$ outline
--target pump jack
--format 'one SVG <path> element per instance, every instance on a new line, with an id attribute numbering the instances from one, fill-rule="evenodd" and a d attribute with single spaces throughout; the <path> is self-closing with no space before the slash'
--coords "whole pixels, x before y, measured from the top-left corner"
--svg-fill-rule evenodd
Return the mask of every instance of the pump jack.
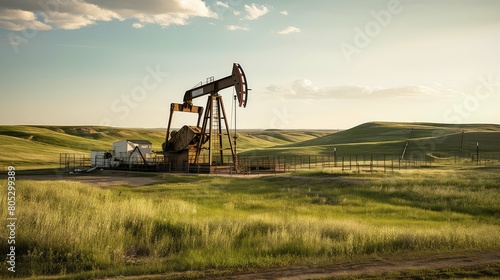
<path id="1" fill-rule="evenodd" d="M 165 141 L 163 144 L 163 152 L 165 160 L 174 170 L 181 171 L 188 171 L 191 166 L 197 168 L 204 167 L 203 171 L 212 173 L 216 169 L 224 169 L 224 166 L 237 170 L 237 157 L 235 148 L 231 141 L 228 123 L 222 99 L 218 92 L 224 89 L 229 88 L 234 86 L 237 98 L 240 106 L 246 107 L 248 98 L 248 92 L 246 76 L 243 70 L 239 64 L 233 63 L 232 75 L 213 81 L 213 79 L 205 83 L 186 91 L 183 100 L 182 104 L 176 103 L 172 103 L 170 107 L 170 113 Z M 173 112 L 179 112 L 198 113 L 198 118 L 196 126 L 191 126 L 185 125 L 177 132 L 173 131 L 170 134 Z M 205 113 L 203 107 L 193 105 L 193 99 L 208 95 Z M 231 150 L 232 160 L 232 165 L 228 165 L 224 160 L 224 150 Z M 223 148 L 224 136 L 227 137 L 229 148 Z M 202 157 L 202 150 L 208 151 L 207 157 Z M 203 116 L 202 127 L 199 126 Z M 224 130 L 222 126 L 224 120 Z"/>

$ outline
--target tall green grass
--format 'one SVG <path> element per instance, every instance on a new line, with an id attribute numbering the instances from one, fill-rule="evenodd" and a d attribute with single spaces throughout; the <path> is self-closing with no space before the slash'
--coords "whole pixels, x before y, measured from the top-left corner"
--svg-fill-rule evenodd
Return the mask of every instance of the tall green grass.
<path id="1" fill-rule="evenodd" d="M 238 269 L 296 264 L 325 263 L 334 259 L 350 259 L 362 256 L 414 252 L 424 253 L 432 252 L 495 249 L 500 249 L 499 188 L 500 174 L 493 172 L 464 172 L 445 171 L 433 173 L 399 173 L 358 181 L 351 177 L 265 177 L 252 179 L 209 177 L 163 176 L 163 183 L 150 186 L 132 187 L 121 186 L 105 189 L 71 181 L 17 181 L 17 188 L 19 225 L 16 246 L 19 259 L 19 275 L 54 275 L 78 273 L 97 276 L 155 273 L 179 270 Z M 7 213 L 1 208 L 0 217 L 5 220 Z M 1 187 L 0 196 L 6 197 L 5 188 Z M 5 186 L 7 181 L 2 180 L 0 185 Z"/>

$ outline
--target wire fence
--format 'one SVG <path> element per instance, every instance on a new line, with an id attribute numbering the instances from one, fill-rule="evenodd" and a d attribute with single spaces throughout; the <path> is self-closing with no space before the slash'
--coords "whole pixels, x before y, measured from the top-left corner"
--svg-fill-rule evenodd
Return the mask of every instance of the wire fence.
<path id="1" fill-rule="evenodd" d="M 399 155 L 391 154 L 338 155 L 336 156 L 313 155 L 269 156 L 264 157 L 260 156 L 240 156 L 238 159 L 240 172 L 245 173 L 284 172 L 293 172 L 301 170 L 327 170 L 345 172 L 384 172 L 414 168 L 425 168 L 435 166 L 500 166 L 500 153 L 486 153 L 479 156 L 473 155 L 457 155 L 437 158 L 431 154 L 422 157 L 408 158 L 401 159 Z"/>
<path id="2" fill-rule="evenodd" d="M 431 154 L 418 157 L 400 159 L 400 155 L 388 154 L 332 155 L 333 156 L 319 155 L 296 155 L 274 156 L 238 156 L 236 165 L 232 156 L 223 157 L 225 164 L 213 162 L 210 166 L 207 161 L 202 159 L 199 164 L 189 164 L 187 160 L 179 164 L 165 161 L 163 155 L 149 156 L 145 161 L 141 158 L 132 158 L 126 159 L 97 157 L 93 159 L 84 154 L 60 154 L 60 169 L 69 172 L 86 170 L 92 167 L 107 169 L 166 172 L 199 173 L 236 173 L 249 174 L 272 173 L 285 173 L 303 170 L 320 170 L 340 172 L 386 172 L 404 169 L 421 168 L 436 166 L 448 166 L 452 167 L 471 166 L 500 166 L 500 153 L 483 153 L 478 156 L 474 154 L 460 154 L 437 157 Z"/>

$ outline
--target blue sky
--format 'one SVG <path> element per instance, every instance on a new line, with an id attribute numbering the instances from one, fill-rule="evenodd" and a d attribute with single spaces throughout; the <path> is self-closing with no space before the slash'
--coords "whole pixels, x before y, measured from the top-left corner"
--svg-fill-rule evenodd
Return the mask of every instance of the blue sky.
<path id="1" fill-rule="evenodd" d="M 240 63 L 245 72 L 251 89 L 247 108 L 238 108 L 238 128 L 321 128 L 326 129 L 347 128 L 369 121 L 393 121 L 455 123 L 500 123 L 500 2 L 493 0 L 448 0 L 438 1 L 418 0 L 256 1 L 144 0 L 52 0 L 46 1 L 24 0 L 3 0 L 0 4 L 0 87 L 1 97 L 0 124 L 85 125 L 108 125 L 120 127 L 166 127 L 170 102 L 181 102 L 185 91 L 210 76 L 221 78 L 230 74 L 233 62 Z M 173 125 L 180 126 L 193 121 L 193 117 L 177 114 Z M 219 92 L 224 96 L 226 110 L 230 115 L 232 89 Z M 204 106 L 207 99 L 199 98 L 194 103 Z"/>

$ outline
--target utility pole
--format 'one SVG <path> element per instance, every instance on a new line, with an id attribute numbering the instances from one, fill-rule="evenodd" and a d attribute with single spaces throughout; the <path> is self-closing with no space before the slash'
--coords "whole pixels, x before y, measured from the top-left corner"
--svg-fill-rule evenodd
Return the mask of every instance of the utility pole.
<path id="1" fill-rule="evenodd" d="M 411 139 L 412 131 L 413 133 L 413 127 L 410 132 L 409 136 L 406 142 L 401 155 L 400 157 L 400 161 L 405 159 L 404 158 L 404 157 L 409 143 Z"/>

